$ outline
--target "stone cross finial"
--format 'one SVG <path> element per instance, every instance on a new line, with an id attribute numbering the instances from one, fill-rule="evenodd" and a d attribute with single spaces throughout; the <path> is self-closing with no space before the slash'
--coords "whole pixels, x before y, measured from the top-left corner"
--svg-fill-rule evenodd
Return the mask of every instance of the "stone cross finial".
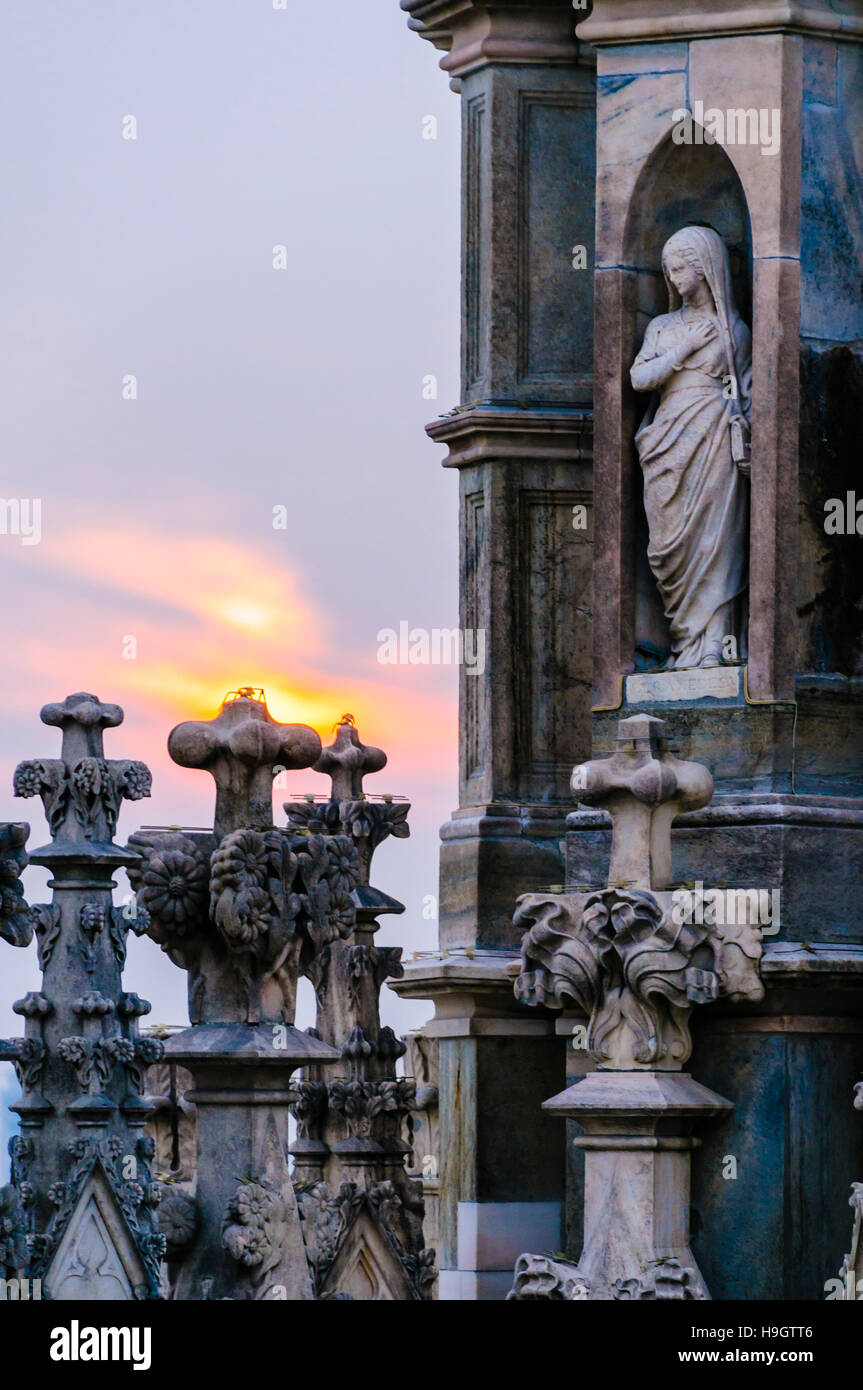
<path id="1" fill-rule="evenodd" d="M 382 770 L 387 764 L 386 754 L 380 749 L 362 744 L 352 715 L 346 713 L 338 723 L 335 741 L 323 751 L 314 766 L 314 770 L 330 776 L 332 783 L 332 799 L 338 801 L 358 800 L 364 796 L 363 779 L 365 775 Z"/>
<path id="2" fill-rule="evenodd" d="M 137 800 L 150 795 L 151 779 L 148 768 L 139 761 L 104 759 L 103 730 L 121 724 L 124 712 L 118 705 L 100 702 L 97 696 L 84 692 L 69 695 L 63 702 L 47 704 L 41 711 L 42 722 L 63 731 L 60 759 L 31 759 L 19 764 L 14 775 L 14 793 L 22 798 L 40 795 L 55 844 L 74 845 L 89 842 L 92 852 L 111 843 L 122 799 Z"/>
<path id="3" fill-rule="evenodd" d="M 372 802 L 366 795 L 363 785 L 365 775 L 384 769 L 388 757 L 382 749 L 362 744 L 353 715 L 345 714 L 339 722 L 334 742 L 323 750 L 313 769 L 331 778 L 330 802 L 322 804 L 309 797 L 305 803 L 292 802 L 284 804 L 289 822 L 296 827 L 304 826 L 313 832 L 339 829 L 354 840 L 359 855 L 362 885 L 369 885 L 371 861 L 375 849 L 390 835 L 404 839 L 410 833 L 407 821 L 408 806 L 403 800 L 384 795 L 381 802 Z M 393 901 L 377 895 L 376 911 L 404 910 L 400 906 L 393 908 Z"/>
<path id="4" fill-rule="evenodd" d="M 47 726 L 58 727 L 62 730 L 61 758 L 71 764 L 84 757 L 102 758 L 103 754 L 103 729 L 120 725 L 123 720 L 123 711 L 117 704 L 100 702 L 99 698 L 84 691 L 67 696 L 63 702 L 49 703 L 42 708 L 40 718 Z"/>
<path id="5" fill-rule="evenodd" d="M 274 770 L 310 767 L 321 754 L 321 741 L 309 726 L 277 723 L 270 715 L 262 692 L 244 688 L 225 699 L 217 716 L 213 720 L 184 722 L 174 728 L 168 738 L 168 751 L 173 760 L 182 766 L 207 770 L 214 778 L 217 789 L 214 830 L 218 838 L 242 828 L 264 829 L 272 826 L 272 787 Z"/>
<path id="6" fill-rule="evenodd" d="M 617 751 L 610 758 L 593 761 L 574 767 L 570 783 L 575 800 L 607 810 L 612 817 L 612 844 L 608 885 L 659 891 L 672 886 L 671 845 L 671 823 L 681 811 L 698 809 L 710 802 L 714 782 L 708 769 L 697 763 L 677 760 L 664 746 L 665 721 L 643 713 L 618 721 Z"/>

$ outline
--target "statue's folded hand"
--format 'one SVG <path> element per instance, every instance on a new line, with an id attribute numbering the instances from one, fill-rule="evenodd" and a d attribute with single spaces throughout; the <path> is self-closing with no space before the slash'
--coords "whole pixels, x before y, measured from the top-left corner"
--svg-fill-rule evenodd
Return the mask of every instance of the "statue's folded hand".
<path id="1" fill-rule="evenodd" d="M 715 321 L 705 318 L 684 324 L 685 336 L 681 349 L 680 356 L 684 359 L 700 349 L 706 346 L 717 337 L 718 329 Z"/>

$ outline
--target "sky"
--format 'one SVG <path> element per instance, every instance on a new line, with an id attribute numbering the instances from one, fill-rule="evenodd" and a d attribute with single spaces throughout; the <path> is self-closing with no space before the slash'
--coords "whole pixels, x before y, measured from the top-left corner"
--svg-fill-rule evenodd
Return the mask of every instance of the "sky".
<path id="1" fill-rule="evenodd" d="M 412 838 L 385 843 L 376 854 L 371 881 L 406 904 L 404 917 L 385 919 L 378 940 L 412 953 L 436 944 L 438 828 L 457 804 L 457 673 L 454 667 L 380 664 L 378 633 L 387 628 L 454 628 L 457 624 L 457 480 L 422 426 L 458 401 L 458 106 L 431 46 L 410 33 L 396 0 L 352 0 L 274 8 L 274 0 L 40 0 L 7 0 L 0 17 L 0 171 L 6 213 L 0 225 L 0 492 L 40 505 L 39 539 L 0 533 L 0 572 L 5 614 L 0 743 L 0 819 L 31 821 L 30 849 L 49 839 L 39 803 L 12 797 L 12 771 L 21 758 L 59 756 L 59 733 L 39 722 L 41 705 L 82 689 L 125 708 L 125 723 L 105 734 L 105 756 L 142 758 L 154 773 L 152 801 L 124 804 L 117 835 L 120 843 L 141 824 L 211 824 L 214 787 L 208 774 L 174 767 L 166 752 L 167 734 L 182 719 L 214 717 L 227 690 L 262 685 L 275 719 L 312 724 L 327 744 L 341 714 L 353 713 L 362 739 L 386 749 L 390 764 L 366 788 L 410 797 Z M 185 977 L 150 941 L 131 938 L 124 985 L 154 1002 L 151 1022 L 185 1023 Z M 0 945 L 0 1031 L 9 1037 L 21 1031 L 10 1004 L 39 983 L 35 953 Z M 402 1031 L 430 1016 L 432 1004 L 401 1001 L 385 990 L 383 1019 Z M 275 800 L 328 785 L 311 771 L 283 775 Z M 23 878 L 30 902 L 47 901 L 46 873 L 31 866 Z M 297 1022 L 312 1023 L 307 991 Z"/>

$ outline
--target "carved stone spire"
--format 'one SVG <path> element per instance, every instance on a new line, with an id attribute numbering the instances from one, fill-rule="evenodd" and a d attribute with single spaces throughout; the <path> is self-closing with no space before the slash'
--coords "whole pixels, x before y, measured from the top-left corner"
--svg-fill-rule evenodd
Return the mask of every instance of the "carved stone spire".
<path id="1" fill-rule="evenodd" d="M 288 1105 L 297 1097 L 289 1078 L 299 1065 L 336 1063 L 338 1051 L 294 1026 L 297 980 L 353 926 L 359 867 L 355 848 L 347 836 L 278 830 L 272 824 L 272 778 L 277 768 L 310 766 L 321 753 L 319 736 L 303 725 L 281 725 L 270 717 L 262 691 L 244 688 L 228 696 L 214 720 L 183 723 L 169 735 L 169 752 L 178 764 L 211 772 L 217 788 L 213 831 L 142 831 L 131 838 L 142 864 L 130 873 L 138 908 L 147 917 L 149 934 L 188 975 L 191 1027 L 168 1039 L 165 1058 L 191 1072 L 195 1087 L 187 1096 L 197 1107 L 197 1180 L 195 1192 L 172 1190 L 172 1223 L 178 1215 L 188 1237 L 183 1248 L 174 1250 L 174 1298 L 307 1299 L 314 1297 L 288 1165 Z"/>
<path id="2" fill-rule="evenodd" d="M 314 766 L 314 770 L 330 776 L 332 787 L 332 801 L 362 800 L 364 794 L 363 780 L 366 775 L 383 769 L 387 762 L 386 754 L 380 749 L 364 745 L 361 741 L 352 715 L 346 713 L 336 727 L 335 741 L 323 751 Z"/>
<path id="3" fill-rule="evenodd" d="M 104 758 L 103 731 L 121 724 L 123 710 L 88 693 L 77 693 L 42 709 L 42 722 L 62 730 L 61 758 L 25 760 L 15 769 L 15 795 L 42 798 L 53 841 L 29 857 L 52 870 L 52 903 L 27 909 L 17 877 L 28 862 L 24 847 L 30 828 L 22 823 L 0 827 L 0 935 L 13 945 L 26 946 L 36 932 L 43 984 L 12 1006 L 25 1021 L 25 1037 L 0 1043 L 0 1056 L 14 1063 L 23 1092 L 13 1108 L 20 1117 L 22 1133 L 11 1142 L 13 1184 L 27 1253 L 25 1276 L 42 1281 L 44 1293 L 53 1298 L 110 1299 L 156 1297 L 163 1243 L 155 1225 L 159 1191 L 149 1175 L 152 1144 L 142 1131 L 151 1108 L 142 1097 L 144 1069 L 161 1054 L 161 1044 L 139 1037 L 136 1018 L 150 1011 L 148 1003 L 122 991 L 127 930 L 141 931 L 143 923 L 112 904 L 113 872 L 137 864 L 137 855 L 112 843 L 122 799 L 137 800 L 150 794 L 150 773 L 142 762 Z M 130 1026 L 127 1002 L 135 1000 L 135 1022 Z"/>
<path id="4" fill-rule="evenodd" d="M 356 922 L 349 936 L 333 943 L 309 971 L 317 996 L 316 1034 L 340 1050 L 344 1074 L 328 1080 L 316 1067 L 305 1072 L 298 1088 L 295 1179 L 305 1186 L 301 1203 L 318 1292 L 404 1299 L 427 1298 L 434 1275 L 434 1254 L 423 1245 L 421 1184 L 407 1177 L 404 1160 L 410 1151 L 402 1136 L 405 1120 L 415 1104 L 415 1080 L 396 1074 L 397 1063 L 407 1048 L 380 1020 L 380 994 L 386 980 L 402 977 L 401 947 L 382 947 L 374 943 L 381 915 L 403 913 L 403 905 L 368 884 L 374 850 L 387 836 L 407 837 L 409 804 L 387 796 L 373 802 L 365 792 L 363 777 L 386 766 L 386 754 L 361 742 L 353 717 L 347 714 L 338 724 L 334 743 L 320 755 L 314 770 L 331 777 L 331 798 L 287 803 L 289 824 L 312 831 L 341 830 L 357 847 L 362 879 L 355 890 Z"/>

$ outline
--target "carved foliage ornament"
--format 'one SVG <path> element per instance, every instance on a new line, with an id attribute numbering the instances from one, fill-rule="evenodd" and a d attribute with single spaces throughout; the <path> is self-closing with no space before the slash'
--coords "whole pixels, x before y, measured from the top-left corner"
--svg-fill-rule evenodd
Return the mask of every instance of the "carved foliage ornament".
<path id="1" fill-rule="evenodd" d="M 600 1062 L 611 1062 L 618 1053 L 622 1034 L 630 1034 L 635 1061 L 647 1067 L 666 1060 L 683 1063 L 691 1048 L 687 1020 L 690 1004 L 715 998 L 718 990 L 717 975 L 702 966 L 710 964 L 710 954 L 701 950 L 709 934 L 704 926 L 676 926 L 666 919 L 659 903 L 648 892 L 607 889 L 589 896 L 579 916 L 566 899 L 530 897 L 521 900 L 514 919 L 519 927 L 531 924 L 522 944 L 523 969 L 516 986 L 517 997 L 524 1003 L 560 1008 L 568 1001 L 574 1002 L 589 1015 L 588 1048 Z"/>
<path id="2" fill-rule="evenodd" d="M 166 1250 L 165 1238 L 157 1229 L 155 1213 L 161 1199 L 161 1186 L 151 1178 L 150 1164 L 155 1148 L 150 1137 L 139 1138 L 134 1145 L 135 1177 L 126 1178 L 123 1167 L 129 1158 L 124 1144 L 117 1136 L 99 1140 L 76 1139 L 66 1147 L 72 1166 L 65 1180 L 54 1184 L 48 1194 L 56 1210 L 44 1235 L 29 1238 L 31 1257 L 31 1276 L 42 1277 L 47 1269 L 77 1206 L 80 1195 L 96 1165 L 101 1168 L 117 1200 L 145 1267 L 148 1280 L 148 1292 L 152 1297 L 158 1289 L 160 1265 Z"/>
<path id="3" fill-rule="evenodd" d="M 393 1182 L 385 1181 L 363 1190 L 355 1182 L 343 1181 L 335 1194 L 325 1182 L 318 1183 L 298 1194 L 308 1257 L 313 1274 L 316 1293 L 319 1297 L 338 1252 L 362 1209 L 367 1206 L 394 1255 L 402 1265 L 415 1299 L 427 1299 L 436 1276 L 434 1250 L 418 1248 L 407 1236 L 404 1227 L 405 1211 L 402 1197 Z"/>
<path id="4" fill-rule="evenodd" d="M 114 834 L 121 801 L 125 799 L 136 801 L 151 796 L 151 774 L 144 763 L 132 760 L 118 761 L 86 756 L 69 766 L 61 760 L 26 760 L 19 764 L 14 773 L 13 788 L 15 796 L 26 798 L 40 795 L 52 835 L 57 836 L 71 807 L 86 839 L 94 837 L 100 817 L 104 816 L 109 836 Z"/>
<path id="5" fill-rule="evenodd" d="M 695 1268 L 683 1266 L 675 1257 L 657 1261 L 646 1268 L 638 1278 L 616 1280 L 613 1286 L 613 1295 L 616 1300 L 628 1301 L 633 1300 L 705 1300 L 706 1294 Z"/>
<path id="6" fill-rule="evenodd" d="M 572 895 L 553 896 L 527 895 L 519 900 L 514 923 L 527 931 L 522 943 L 522 969 L 514 989 L 521 1002 L 558 1009 L 573 1001 L 590 1017 L 587 1041 L 591 1055 L 600 1063 L 621 1066 L 683 1065 L 692 1050 L 687 1018 L 693 1004 L 707 1002 L 746 984 L 761 953 L 756 930 L 748 929 L 753 941 L 742 940 L 740 928 L 735 928 L 734 951 L 724 953 L 734 966 L 733 978 L 726 980 L 722 968 L 724 942 L 717 928 L 697 923 L 677 924 L 652 893 L 608 888 L 580 900 Z M 749 968 L 741 978 L 741 961 Z"/>
<path id="7" fill-rule="evenodd" d="M 0 937 L 13 946 L 28 946 L 32 938 L 34 927 L 32 912 L 25 900 L 20 877 L 29 860 L 25 849 L 30 827 L 25 823 L 2 823 L 0 827 Z"/>
<path id="8" fill-rule="evenodd" d="M 407 818 L 410 808 L 409 804 L 389 801 L 375 802 L 363 797 L 358 799 L 346 800 L 287 802 L 284 807 L 291 826 L 308 829 L 311 833 L 344 834 L 354 841 L 357 847 L 363 872 L 363 881 L 367 881 L 371 858 L 374 852 L 388 837 L 405 838 L 411 836 Z"/>
<path id="9" fill-rule="evenodd" d="M 129 869 L 137 904 L 148 916 L 146 930 L 166 951 L 178 952 L 210 932 L 212 922 L 229 953 L 255 957 L 272 971 L 280 969 L 292 950 L 303 950 L 307 958 L 338 936 L 348 936 L 356 915 L 351 894 L 359 876 L 356 851 L 347 837 L 293 835 L 280 830 L 264 831 L 242 829 L 226 834 L 208 860 L 201 848 L 185 835 L 165 833 L 156 838 L 133 834 L 128 846 L 141 856 L 141 863 Z M 302 927 L 301 939 L 293 943 Z"/>
<path id="10" fill-rule="evenodd" d="M 513 1288 L 507 1295 L 507 1301 L 583 1301 L 587 1299 L 590 1291 L 589 1283 L 580 1274 L 577 1266 L 568 1261 L 543 1255 L 523 1254 L 518 1259 L 515 1266 Z"/>
<path id="11" fill-rule="evenodd" d="M 343 1117 L 352 1137 L 368 1137 L 372 1132 L 372 1121 L 381 1114 L 406 1113 L 414 1107 L 416 1089 L 415 1082 L 407 1077 L 378 1081 L 351 1079 L 337 1079 L 327 1085 L 330 1109 Z"/>

